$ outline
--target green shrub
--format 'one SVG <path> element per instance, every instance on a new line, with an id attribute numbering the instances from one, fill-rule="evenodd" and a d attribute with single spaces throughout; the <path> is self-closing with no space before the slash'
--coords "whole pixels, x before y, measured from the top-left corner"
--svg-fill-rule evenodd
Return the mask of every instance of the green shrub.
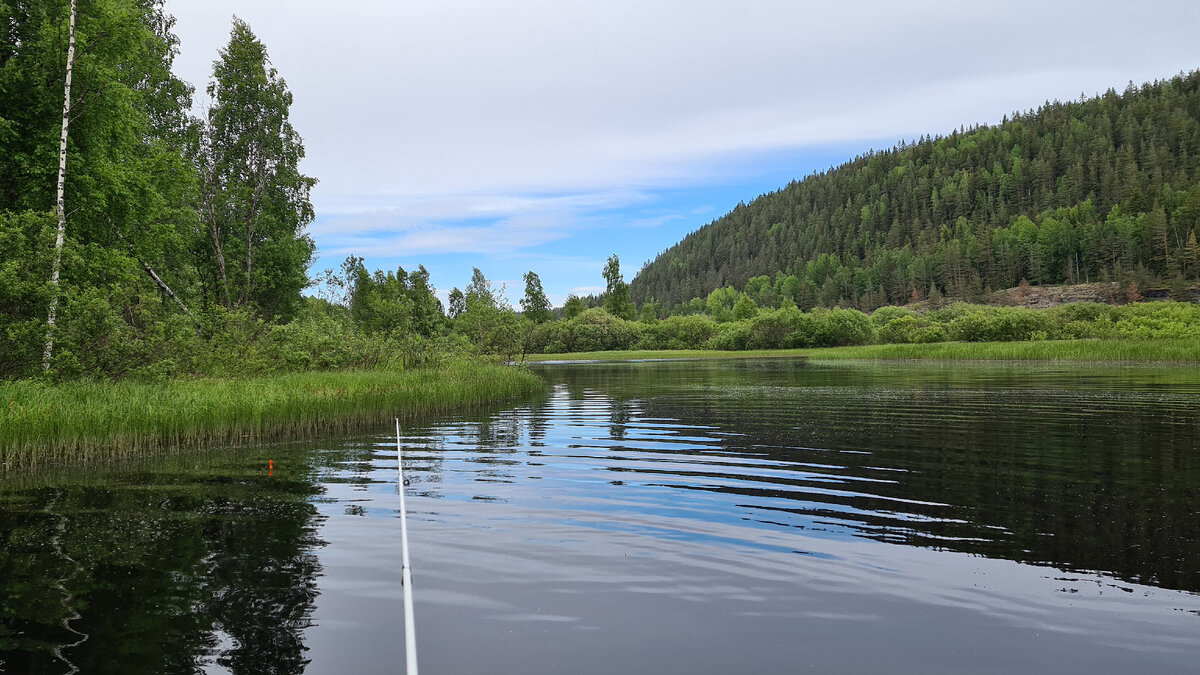
<path id="1" fill-rule="evenodd" d="M 751 333 L 751 326 L 749 321 L 734 321 L 720 324 L 715 332 L 705 344 L 703 348 L 728 351 L 738 351 L 747 349 L 748 339 Z"/>
<path id="2" fill-rule="evenodd" d="M 750 322 L 747 340 L 747 348 L 754 349 L 775 349 L 795 346 L 792 339 L 795 334 L 800 331 L 805 319 L 805 314 L 795 307 L 791 306 L 772 311 L 766 311 L 761 313 Z"/>
<path id="3" fill-rule="evenodd" d="M 1050 332 L 1055 327 L 1049 316 L 1037 310 L 1018 308 L 972 308 L 950 321 L 946 328 L 951 340 L 980 342 L 1028 340 L 1034 331 Z"/>
<path id="4" fill-rule="evenodd" d="M 878 327 L 882 327 L 893 321 L 907 317 L 913 318 L 915 320 L 919 315 L 915 312 L 905 307 L 893 306 L 885 306 L 877 309 L 871 314 L 871 318 L 874 324 Z"/>
<path id="5" fill-rule="evenodd" d="M 1092 322 L 1102 319 L 1110 319 L 1113 315 L 1115 308 L 1110 305 L 1088 302 L 1079 302 L 1066 304 L 1046 311 L 1048 315 L 1062 324 L 1074 321 Z"/>
<path id="6" fill-rule="evenodd" d="M 914 336 L 920 327 L 916 316 L 908 315 L 892 319 L 878 329 L 877 338 L 880 343 L 889 344 L 910 343 L 915 341 Z"/>
<path id="7" fill-rule="evenodd" d="M 814 310 L 813 315 L 824 322 L 823 340 L 817 346 L 839 346 L 871 344 L 875 339 L 875 331 L 870 318 L 858 310 L 837 308 L 830 310 Z"/>
<path id="8" fill-rule="evenodd" d="M 957 318 L 975 312 L 976 312 L 984 307 L 961 302 L 956 302 L 928 314 L 927 317 L 931 322 L 945 325 Z"/>
<path id="9" fill-rule="evenodd" d="M 932 325 L 926 327 L 917 329 L 912 336 L 912 343 L 923 344 L 945 342 L 949 339 L 947 332 L 941 325 Z"/>
<path id="10" fill-rule="evenodd" d="M 716 331 L 717 323 L 706 315 L 691 315 L 689 316 L 672 316 L 652 324 L 644 326 L 640 348 L 647 349 L 700 349 Z"/>

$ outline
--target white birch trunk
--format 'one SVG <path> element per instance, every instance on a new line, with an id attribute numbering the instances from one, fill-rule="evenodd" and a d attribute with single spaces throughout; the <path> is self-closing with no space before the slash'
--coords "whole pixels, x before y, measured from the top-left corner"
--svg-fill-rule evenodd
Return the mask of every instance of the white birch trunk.
<path id="1" fill-rule="evenodd" d="M 144 260 L 138 258 L 139 263 L 141 264 L 144 270 L 151 278 L 170 298 L 174 300 L 181 309 L 193 322 L 196 326 L 199 332 L 203 333 L 204 329 L 203 325 L 199 320 L 187 307 L 183 302 L 175 293 Z"/>
<path id="2" fill-rule="evenodd" d="M 70 0 L 69 39 L 64 90 L 64 98 L 61 134 L 56 206 L 58 225 L 54 256 L 50 281 L 52 292 L 48 315 L 46 341 L 43 356 L 43 371 L 49 371 L 53 348 L 53 335 L 55 326 L 62 253 L 66 226 L 64 200 L 64 194 L 67 154 L 67 145 L 71 106 L 71 99 L 70 95 L 75 48 L 76 0 Z"/>

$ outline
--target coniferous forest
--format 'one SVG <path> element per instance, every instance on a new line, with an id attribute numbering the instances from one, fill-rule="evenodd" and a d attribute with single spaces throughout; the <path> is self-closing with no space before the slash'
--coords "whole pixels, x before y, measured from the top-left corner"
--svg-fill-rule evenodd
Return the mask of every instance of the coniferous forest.
<path id="1" fill-rule="evenodd" d="M 865 310 L 924 299 L 931 293 L 976 300 L 989 291 L 1015 287 L 1023 280 L 1035 285 L 1109 281 L 1138 282 L 1142 288 L 1200 276 L 1200 70 L 1166 80 L 1070 102 L 1047 103 L 1037 110 L 1005 118 L 1000 124 L 960 130 L 867 154 L 754 199 L 693 233 L 646 265 L 631 283 L 631 296 L 639 303 L 652 299 L 669 309 L 729 286 L 774 304 L 787 297 L 802 308 L 848 306 Z"/>

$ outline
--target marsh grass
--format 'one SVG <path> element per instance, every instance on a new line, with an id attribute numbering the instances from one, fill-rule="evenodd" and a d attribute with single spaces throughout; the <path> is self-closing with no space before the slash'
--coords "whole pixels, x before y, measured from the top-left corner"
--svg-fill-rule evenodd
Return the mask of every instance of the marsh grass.
<path id="1" fill-rule="evenodd" d="M 540 390 L 545 385 L 536 375 L 521 369 L 479 362 L 454 362 L 441 367 L 406 371 L 313 372 L 249 378 L 177 380 L 156 384 L 121 382 L 79 382 L 51 385 L 29 381 L 0 383 L 0 467 L 13 468 L 49 463 L 146 455 L 155 451 L 249 442 L 267 437 L 298 438 L 331 428 L 350 428 L 387 419 L 471 408 Z"/>
<path id="2" fill-rule="evenodd" d="M 527 361 L 618 361 L 622 360 L 804 357 L 815 359 L 949 360 L 1073 361 L 1084 362 L 1131 362 L 1200 363 L 1200 340 L 1103 340 L 1081 339 L 1010 342 L 949 342 L 918 344 L 893 344 L 797 349 L 731 351 L 691 350 L 602 351 L 567 354 L 537 354 L 528 356 Z"/>

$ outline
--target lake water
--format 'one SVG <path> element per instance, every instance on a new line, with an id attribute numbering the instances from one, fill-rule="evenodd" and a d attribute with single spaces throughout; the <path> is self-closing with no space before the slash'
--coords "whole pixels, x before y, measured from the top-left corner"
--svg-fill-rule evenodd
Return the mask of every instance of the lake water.
<path id="1" fill-rule="evenodd" d="M 552 386 L 546 395 L 487 412 L 409 424 L 405 431 L 408 511 L 420 661 L 426 673 L 566 673 L 1025 672 L 1200 672 L 1200 369 L 1037 365 L 808 363 L 797 359 L 537 366 Z M 375 433 L 205 453 L 103 468 L 70 469 L 0 478 L 0 673 L 100 672 L 381 673 L 404 670 L 396 452 L 387 421 Z"/>

